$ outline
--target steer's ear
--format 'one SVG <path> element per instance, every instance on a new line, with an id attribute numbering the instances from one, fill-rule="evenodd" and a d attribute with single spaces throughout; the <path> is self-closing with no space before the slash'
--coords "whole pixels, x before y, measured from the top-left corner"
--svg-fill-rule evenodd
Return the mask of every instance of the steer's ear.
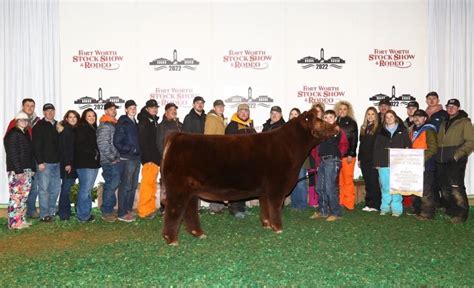
<path id="1" fill-rule="evenodd" d="M 307 127 L 311 127 L 312 118 L 312 114 L 306 111 L 299 116 L 299 120 L 302 126 Z"/>

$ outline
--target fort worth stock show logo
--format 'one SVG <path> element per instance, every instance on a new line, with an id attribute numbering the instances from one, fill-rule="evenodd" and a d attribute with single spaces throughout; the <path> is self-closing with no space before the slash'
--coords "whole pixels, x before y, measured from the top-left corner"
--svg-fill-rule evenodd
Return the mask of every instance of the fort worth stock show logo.
<path id="1" fill-rule="evenodd" d="M 174 49 L 173 54 L 173 60 L 170 60 L 166 58 L 161 57 L 154 60 L 149 63 L 150 66 L 157 66 L 153 69 L 156 71 L 164 70 L 165 69 L 169 69 L 166 71 L 183 71 L 183 69 L 191 70 L 192 71 L 196 70 L 197 66 L 199 62 L 193 58 L 185 58 L 182 60 L 178 60 L 178 56 L 177 51 L 178 50 Z"/>
<path id="2" fill-rule="evenodd" d="M 325 52 L 323 48 L 321 48 L 320 51 L 320 58 L 318 59 L 315 57 L 311 56 L 307 56 L 298 60 L 297 59 L 297 64 L 300 64 L 304 70 L 305 69 L 311 68 L 313 67 L 318 70 L 326 70 L 330 68 L 330 67 L 338 69 L 342 69 L 344 63 L 345 65 L 346 61 L 340 57 L 336 56 L 330 57 L 329 59 L 325 59 Z"/>
<path id="3" fill-rule="evenodd" d="M 92 108 L 96 110 L 103 110 L 105 103 L 110 102 L 112 102 L 116 104 L 120 104 L 125 103 L 125 100 L 121 98 L 118 96 L 110 96 L 109 98 L 105 99 L 103 97 L 102 88 L 98 88 L 98 94 L 97 98 L 86 96 L 80 98 L 74 101 L 74 104 L 79 105 L 79 109 L 82 110 L 89 108 Z"/>
<path id="4" fill-rule="evenodd" d="M 378 106 L 380 101 L 384 99 L 386 99 L 390 100 L 391 106 L 394 107 L 398 107 L 402 105 L 406 105 L 411 101 L 415 101 L 416 99 L 415 97 L 410 94 L 403 94 L 399 96 L 396 96 L 396 89 L 394 85 L 392 87 L 392 91 L 391 96 L 381 93 L 375 95 L 369 98 L 370 99 L 368 100 L 373 102 L 375 106 Z"/>
<path id="5" fill-rule="evenodd" d="M 248 104 L 250 108 L 256 108 L 257 106 L 261 106 L 267 108 L 268 108 L 272 105 L 268 103 L 273 103 L 274 99 L 266 95 L 259 95 L 255 97 L 253 95 L 253 91 L 252 87 L 249 87 L 248 90 L 247 97 L 246 97 L 239 95 L 235 95 L 230 97 L 225 100 L 226 103 L 230 103 L 233 108 L 237 107 L 240 103 L 246 103 Z"/>
<path id="6" fill-rule="evenodd" d="M 118 54 L 117 50 L 95 50 L 91 51 L 83 50 L 79 50 L 77 55 L 73 55 L 72 60 L 73 63 L 79 63 L 79 66 L 85 69 L 95 69 L 112 70 L 116 70 L 120 68 L 120 63 L 124 61 L 124 56 Z"/>
<path id="7" fill-rule="evenodd" d="M 272 60 L 272 55 L 270 55 L 264 50 L 229 50 L 227 54 L 223 56 L 223 63 L 229 63 L 232 68 L 239 69 L 254 69 L 259 70 L 268 69 L 269 65 Z"/>
<path id="8" fill-rule="evenodd" d="M 412 62 L 415 58 L 416 55 L 412 53 L 407 49 L 374 49 L 372 53 L 368 55 L 369 62 L 374 62 L 376 66 L 382 67 L 386 67 L 391 68 L 389 67 L 402 68 L 408 68 L 412 66 Z"/>

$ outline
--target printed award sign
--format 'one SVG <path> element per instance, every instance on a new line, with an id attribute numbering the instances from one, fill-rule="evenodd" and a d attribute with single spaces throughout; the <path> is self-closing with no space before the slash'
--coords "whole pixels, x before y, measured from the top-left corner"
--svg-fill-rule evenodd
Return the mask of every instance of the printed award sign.
<path id="1" fill-rule="evenodd" d="M 393 149 L 389 149 L 390 177 L 390 194 L 413 195 L 422 197 L 423 189 L 424 158 L 424 149 Z"/>

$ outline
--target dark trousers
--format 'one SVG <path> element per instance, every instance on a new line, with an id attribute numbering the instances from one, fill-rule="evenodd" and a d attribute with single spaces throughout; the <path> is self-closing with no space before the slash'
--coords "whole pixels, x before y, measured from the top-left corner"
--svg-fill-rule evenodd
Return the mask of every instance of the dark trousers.
<path id="1" fill-rule="evenodd" d="M 231 215 L 235 215 L 238 212 L 245 212 L 246 210 L 246 202 L 244 201 L 238 201 L 240 202 L 235 202 L 229 203 L 229 211 Z"/>
<path id="2" fill-rule="evenodd" d="M 121 160 L 120 164 L 121 166 L 121 180 L 120 184 L 118 188 L 118 217 L 122 217 L 129 213 L 133 211 L 133 206 L 136 192 L 138 185 L 140 166 L 141 165 L 140 160 Z"/>
<path id="3" fill-rule="evenodd" d="M 413 207 L 415 214 L 429 219 L 433 219 L 435 212 L 435 204 L 433 190 L 433 185 L 435 176 L 434 171 L 424 171 L 423 188 L 423 197 L 413 196 Z"/>
<path id="4" fill-rule="evenodd" d="M 73 185 L 75 184 L 76 178 L 65 178 L 67 179 L 62 179 L 60 196 L 59 197 L 58 210 L 58 214 L 61 220 L 68 219 L 71 215 L 70 193 L 70 192 Z"/>
<path id="5" fill-rule="evenodd" d="M 437 175 L 444 203 L 446 207 L 446 214 L 458 221 L 463 222 L 467 220 L 469 213 L 469 207 L 464 180 L 467 161 L 467 157 L 456 161 L 445 163 L 437 163 Z"/>
<path id="6" fill-rule="evenodd" d="M 379 210 L 381 205 L 381 192 L 380 188 L 378 171 L 373 167 L 373 163 L 367 162 L 362 162 L 361 160 L 360 166 L 364 180 L 366 193 L 365 198 L 365 204 L 367 207 L 372 208 Z"/>

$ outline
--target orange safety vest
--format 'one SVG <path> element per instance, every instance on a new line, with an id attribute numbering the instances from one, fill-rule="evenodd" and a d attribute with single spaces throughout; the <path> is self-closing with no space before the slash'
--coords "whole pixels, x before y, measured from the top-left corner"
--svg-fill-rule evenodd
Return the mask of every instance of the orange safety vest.
<path id="1" fill-rule="evenodd" d="M 426 131 L 422 131 L 421 134 L 420 133 L 414 141 L 413 140 L 413 129 L 411 129 L 410 132 L 410 138 L 412 141 L 412 148 L 417 149 L 427 149 L 428 147 L 426 139 Z"/>

